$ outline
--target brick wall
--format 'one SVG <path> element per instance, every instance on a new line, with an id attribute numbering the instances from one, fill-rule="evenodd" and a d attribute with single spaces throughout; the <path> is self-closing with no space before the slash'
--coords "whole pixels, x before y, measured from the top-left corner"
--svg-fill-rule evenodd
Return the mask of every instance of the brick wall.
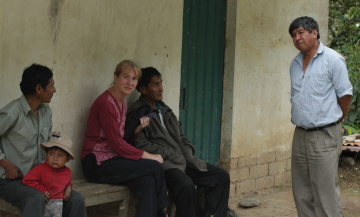
<path id="1" fill-rule="evenodd" d="M 222 162 L 222 168 L 226 169 L 229 172 L 231 181 L 230 192 L 230 197 L 232 198 L 240 196 L 243 193 L 260 190 L 266 188 L 276 186 L 280 186 L 291 182 L 291 151 L 287 150 L 288 151 L 274 151 L 262 154 L 256 157 L 252 156 L 244 157 L 233 158 L 227 162 Z"/>

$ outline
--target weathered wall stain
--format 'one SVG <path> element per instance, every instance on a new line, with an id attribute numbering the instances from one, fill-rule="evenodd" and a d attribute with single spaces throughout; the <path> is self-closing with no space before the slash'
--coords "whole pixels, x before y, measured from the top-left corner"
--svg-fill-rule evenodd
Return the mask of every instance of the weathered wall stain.
<path id="1" fill-rule="evenodd" d="M 64 0 L 51 0 L 49 14 L 51 29 L 53 32 L 53 42 L 55 43 L 61 27 L 61 11 Z"/>

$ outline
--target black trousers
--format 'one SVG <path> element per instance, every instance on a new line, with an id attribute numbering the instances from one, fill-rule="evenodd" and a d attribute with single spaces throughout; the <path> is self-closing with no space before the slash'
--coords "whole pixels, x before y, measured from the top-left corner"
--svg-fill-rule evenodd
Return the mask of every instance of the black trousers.
<path id="1" fill-rule="evenodd" d="M 191 217 L 208 216 L 212 215 L 216 217 L 226 217 L 228 204 L 230 185 L 230 178 L 228 172 L 222 169 L 208 163 L 207 166 L 208 171 L 203 172 L 193 168 L 187 167 L 185 173 L 178 169 L 169 169 L 165 171 L 165 178 L 169 191 L 170 198 L 173 198 L 176 206 L 176 217 Z M 200 191 L 204 191 L 204 198 L 198 198 Z M 199 208 L 199 204 L 202 204 L 203 208 Z M 205 201 L 201 203 L 200 199 Z"/>
<path id="2" fill-rule="evenodd" d="M 88 154 L 82 162 L 84 174 L 86 178 L 90 181 L 98 183 L 118 184 L 128 186 L 136 200 L 136 217 L 155 217 L 157 209 L 165 209 L 168 205 L 167 194 L 167 190 L 165 182 L 163 168 L 161 164 L 154 160 L 143 159 L 137 160 L 132 160 L 119 157 L 115 157 L 104 162 L 100 165 L 97 165 L 95 154 Z"/>

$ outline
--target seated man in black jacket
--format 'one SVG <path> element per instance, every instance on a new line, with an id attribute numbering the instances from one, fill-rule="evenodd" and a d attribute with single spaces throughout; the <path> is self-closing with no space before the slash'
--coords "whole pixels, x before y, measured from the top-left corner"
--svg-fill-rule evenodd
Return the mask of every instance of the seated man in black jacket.
<path id="1" fill-rule="evenodd" d="M 138 148 L 153 154 L 160 154 L 164 160 L 163 164 L 166 183 L 169 190 L 170 197 L 174 199 L 176 207 L 176 213 L 178 217 L 192 217 L 205 216 L 226 217 L 228 204 L 230 180 L 228 173 L 224 170 L 208 163 L 198 158 L 194 157 L 195 149 L 191 142 L 182 133 L 181 124 L 177 119 L 171 108 L 162 101 L 163 95 L 162 76 L 155 68 L 149 67 L 142 69 L 142 76 L 138 83 L 137 90 L 142 94 L 135 103 L 127 117 L 125 139 Z M 135 136 L 134 131 L 139 124 L 140 118 L 146 116 L 151 118 L 150 124 Z M 204 199 L 205 203 L 203 209 L 199 210 L 197 204 L 197 193 L 196 189 L 201 189 L 205 192 Z"/>

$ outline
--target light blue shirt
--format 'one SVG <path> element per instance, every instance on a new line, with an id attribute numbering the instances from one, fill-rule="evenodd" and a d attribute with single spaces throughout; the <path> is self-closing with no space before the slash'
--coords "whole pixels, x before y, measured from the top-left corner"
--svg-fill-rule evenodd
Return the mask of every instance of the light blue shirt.
<path id="1" fill-rule="evenodd" d="M 292 117 L 292 121 L 296 126 L 306 128 L 320 127 L 337 121 L 341 118 L 343 114 L 337 99 L 347 95 L 352 95 L 353 88 L 349 80 L 345 59 L 335 51 L 325 46 L 321 42 L 317 53 L 313 58 L 308 65 L 305 74 L 303 70 L 303 54 L 299 53 L 293 60 L 290 68 L 291 86 L 291 100 L 292 106 L 291 111 Z"/>
<path id="2" fill-rule="evenodd" d="M 24 176 L 34 166 L 44 162 L 45 158 L 45 152 L 40 147 L 40 143 L 48 141 L 52 132 L 52 113 L 48 104 L 44 103 L 39 108 L 39 118 L 35 116 L 34 112 L 31 109 L 24 95 L 23 94 L 20 98 L 13 101 L 0 110 L 0 160 L 6 158 L 20 169 Z M 4 168 L 0 167 L 0 178 L 5 178 L 5 172 Z"/>

